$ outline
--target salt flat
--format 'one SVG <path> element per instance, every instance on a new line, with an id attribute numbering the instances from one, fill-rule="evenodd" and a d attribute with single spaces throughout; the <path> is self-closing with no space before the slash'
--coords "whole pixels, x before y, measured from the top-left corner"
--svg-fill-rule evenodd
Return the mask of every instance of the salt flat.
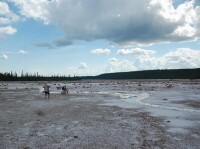
<path id="1" fill-rule="evenodd" d="M 21 148 L 53 148 L 93 148 L 149 148 L 177 148 L 182 149 L 189 148 L 196 149 L 200 148 L 200 80 L 127 80 L 111 81 L 107 80 L 101 81 L 95 80 L 91 81 L 68 82 L 49 82 L 51 89 L 50 99 L 45 99 L 42 90 L 43 82 L 1 82 L 0 91 L 0 149 Z M 57 90 L 56 86 L 61 86 L 66 84 L 69 90 L 69 95 L 65 96 L 60 94 L 61 90 Z"/>

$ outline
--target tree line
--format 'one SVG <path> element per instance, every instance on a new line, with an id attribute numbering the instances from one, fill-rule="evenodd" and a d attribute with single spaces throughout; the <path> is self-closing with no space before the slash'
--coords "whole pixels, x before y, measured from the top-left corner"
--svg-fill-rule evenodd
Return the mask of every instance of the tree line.
<path id="1" fill-rule="evenodd" d="M 0 81 L 70 81 L 79 80 L 81 79 L 77 76 L 70 77 L 72 76 L 68 75 L 70 76 L 60 75 L 59 74 L 57 75 L 48 76 L 40 75 L 37 73 L 32 74 L 30 73 L 25 73 L 22 71 L 21 75 L 18 75 L 15 71 L 14 74 L 11 70 L 11 72 L 0 72 Z"/>
<path id="2" fill-rule="evenodd" d="M 200 79 L 200 68 L 196 68 L 198 69 L 177 69 L 153 70 L 134 71 L 129 72 L 125 72 L 109 73 L 103 74 L 96 76 L 90 76 L 80 77 L 83 79 Z"/>
<path id="3" fill-rule="evenodd" d="M 84 76 L 80 77 L 76 76 L 71 77 L 69 74 L 69 76 L 61 75 L 56 75 L 48 76 L 40 75 L 37 73 L 32 74 L 28 73 L 23 73 L 23 70 L 20 76 L 15 72 L 10 72 L 0 73 L 0 81 L 66 81 L 70 81 L 86 79 L 200 79 L 200 68 L 195 68 L 197 69 L 172 69 L 166 70 L 168 69 L 162 70 L 149 70 L 137 71 L 125 72 L 107 73 L 95 76 Z"/>

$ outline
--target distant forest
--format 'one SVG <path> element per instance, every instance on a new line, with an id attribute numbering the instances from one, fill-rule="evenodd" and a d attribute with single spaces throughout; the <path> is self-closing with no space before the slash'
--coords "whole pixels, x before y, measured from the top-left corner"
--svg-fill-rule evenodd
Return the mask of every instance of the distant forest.
<path id="1" fill-rule="evenodd" d="M 96 76 L 82 76 L 80 77 L 76 76 L 72 77 L 63 75 L 58 75 L 46 76 L 40 75 L 37 73 L 35 74 L 23 73 L 23 70 L 20 76 L 18 76 L 16 72 L 14 74 L 13 72 L 7 73 L 0 73 L 0 81 L 72 81 L 86 79 L 132 79 L 200 79 L 200 68 L 196 68 L 198 69 L 180 69 L 160 70 L 151 70 L 137 71 L 125 72 L 109 73 L 103 74 Z"/>
<path id="2" fill-rule="evenodd" d="M 21 74 L 22 75 L 17 75 L 16 71 L 15 73 L 11 72 L 7 73 L 8 72 L 4 73 L 0 73 L 0 81 L 69 81 L 80 80 L 80 78 L 76 76 L 72 77 L 63 75 L 57 75 L 47 76 L 39 75 L 38 73 L 32 74 L 27 73 L 23 73 L 23 70 Z"/>
<path id="3" fill-rule="evenodd" d="M 80 77 L 83 79 L 200 79 L 200 68 L 196 68 L 198 69 L 179 69 L 161 70 L 151 70 L 137 71 L 125 72 L 109 73 L 103 74 L 96 76 L 92 76 Z"/>

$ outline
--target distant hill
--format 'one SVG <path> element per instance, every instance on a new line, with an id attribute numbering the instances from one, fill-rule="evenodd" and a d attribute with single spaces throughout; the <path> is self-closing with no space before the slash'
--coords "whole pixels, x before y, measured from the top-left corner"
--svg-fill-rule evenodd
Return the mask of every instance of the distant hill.
<path id="1" fill-rule="evenodd" d="M 96 76 L 91 76 L 79 77 L 82 79 L 200 79 L 200 68 L 196 68 L 198 69 L 178 69 L 160 70 L 147 70 L 139 71 L 123 72 L 109 73 L 103 74 Z"/>

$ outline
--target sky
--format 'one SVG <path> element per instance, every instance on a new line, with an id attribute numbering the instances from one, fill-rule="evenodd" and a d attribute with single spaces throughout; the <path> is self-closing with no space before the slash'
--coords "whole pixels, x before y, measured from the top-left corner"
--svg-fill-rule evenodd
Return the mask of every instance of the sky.
<path id="1" fill-rule="evenodd" d="M 51 75 L 55 74 L 68 75 L 76 75 L 80 76 L 87 75 L 97 75 L 105 73 L 143 70 L 164 69 L 200 68 L 200 0 L 104 0 L 0 0 L 0 72 L 8 72 L 12 71 L 21 74 L 21 72 L 38 73 L 44 75 Z"/>

